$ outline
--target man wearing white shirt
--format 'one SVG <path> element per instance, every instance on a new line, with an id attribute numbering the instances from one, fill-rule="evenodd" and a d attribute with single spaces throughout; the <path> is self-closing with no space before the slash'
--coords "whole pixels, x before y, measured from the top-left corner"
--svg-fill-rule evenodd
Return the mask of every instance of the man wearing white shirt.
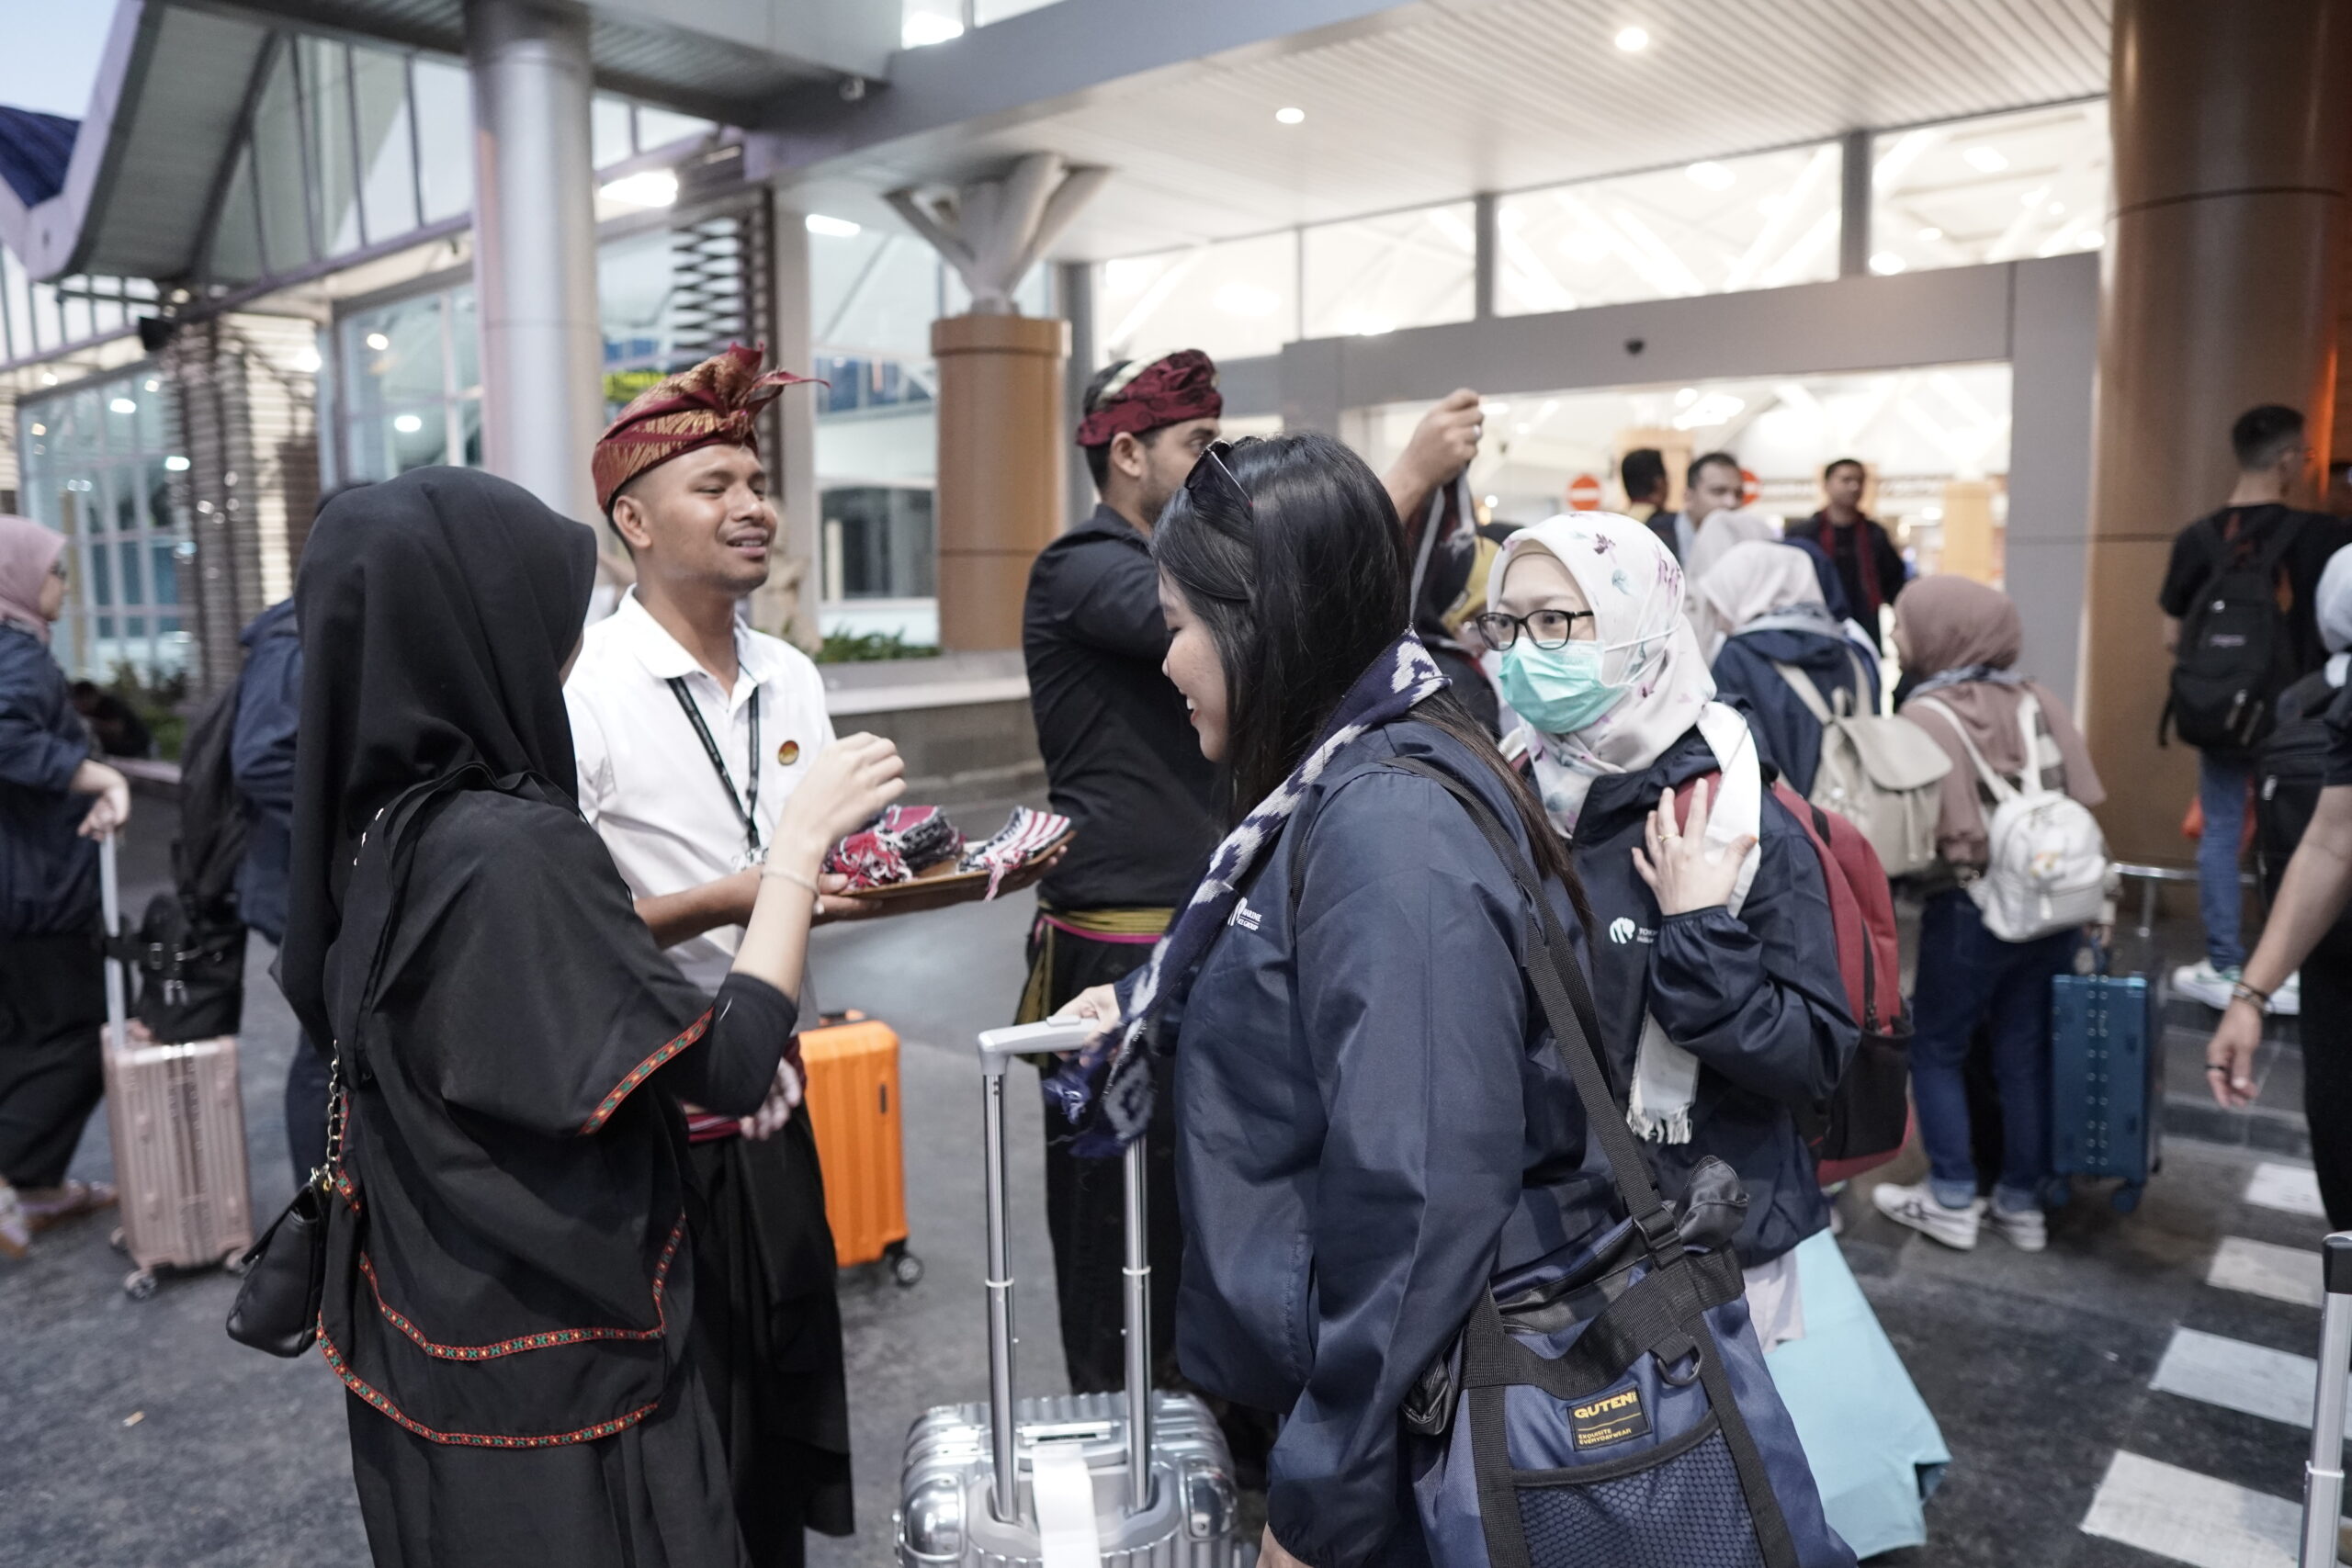
<path id="1" fill-rule="evenodd" d="M 737 607 L 768 579 L 777 524 L 752 424 L 756 412 L 797 377 L 759 374 L 757 352 L 738 347 L 662 382 L 630 405 L 599 442 L 594 459 L 599 504 L 632 558 L 637 581 L 610 616 L 590 627 L 566 688 L 579 766 L 579 805 L 605 840 L 645 919 L 687 976 L 715 987 L 732 961 L 784 799 L 833 734 L 818 671 L 805 653 L 742 624 Z M 807 1529 L 850 1534 L 849 1440 L 833 1255 L 814 1141 L 797 1102 L 797 1043 L 769 1108 L 745 1122 L 689 1111 L 688 1133 L 696 1187 L 694 1355 L 709 1385 L 733 1475 L 737 1517 L 754 1568 L 798 1568 Z M 853 900 L 820 897 L 820 918 L 861 911 Z"/>

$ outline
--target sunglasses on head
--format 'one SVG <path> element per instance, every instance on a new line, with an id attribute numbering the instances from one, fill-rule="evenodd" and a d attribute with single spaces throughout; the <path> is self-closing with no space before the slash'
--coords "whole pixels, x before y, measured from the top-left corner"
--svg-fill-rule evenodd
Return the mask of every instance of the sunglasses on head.
<path id="1" fill-rule="evenodd" d="M 1245 513 L 1254 518 L 1254 509 L 1248 492 L 1234 476 L 1227 461 L 1236 450 L 1233 444 L 1219 440 L 1213 442 L 1204 449 L 1184 481 L 1184 491 L 1196 504 L 1205 503 L 1212 496 L 1221 496 L 1238 503 Z"/>

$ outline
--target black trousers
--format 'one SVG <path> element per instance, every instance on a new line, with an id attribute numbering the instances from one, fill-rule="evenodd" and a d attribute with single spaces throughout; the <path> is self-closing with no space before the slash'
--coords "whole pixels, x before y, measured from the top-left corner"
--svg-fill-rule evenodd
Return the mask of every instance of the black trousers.
<path id="1" fill-rule="evenodd" d="M 2352 1229 L 2352 937 L 2340 927 L 2331 930 L 2301 966 L 2302 1003 L 2300 1022 L 2306 1113 L 2318 1185 L 2331 1230 Z"/>
<path id="2" fill-rule="evenodd" d="M 1045 1107 L 1047 1224 L 1056 1260 L 1057 1293 L 1068 1374 L 1073 1393 L 1115 1392 L 1125 1385 L 1124 1325 L 1125 1205 L 1122 1160 L 1077 1158 L 1069 1150 L 1069 1126 L 1057 1108 Z M 1151 1268 L 1152 1358 L 1156 1386 L 1181 1386 L 1174 1353 L 1175 1304 L 1182 1244 L 1174 1179 L 1174 1138 L 1169 1115 L 1170 1063 L 1159 1064 L 1159 1110 L 1147 1134 L 1148 1260 Z M 1089 987 L 1114 983 L 1142 964 L 1153 951 L 1149 944 L 1095 942 L 1057 931 L 1044 1008 L 1048 1016 Z"/>
<path id="3" fill-rule="evenodd" d="M 105 1019 L 104 969 L 94 931 L 73 935 L 0 939 L 0 1179 L 18 1187 L 47 1188 L 62 1184 L 89 1114 L 104 1095 L 99 1036 Z"/>

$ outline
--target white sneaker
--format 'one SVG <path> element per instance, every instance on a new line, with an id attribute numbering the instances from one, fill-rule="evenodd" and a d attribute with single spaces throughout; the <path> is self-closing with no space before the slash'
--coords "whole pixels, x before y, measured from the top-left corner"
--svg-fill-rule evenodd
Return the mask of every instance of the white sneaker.
<path id="1" fill-rule="evenodd" d="M 2174 992 L 2218 1010 L 2226 1007 L 2231 999 L 2232 988 L 2242 976 L 2238 968 L 2217 969 L 2209 959 L 2201 959 L 2195 964 L 2179 967 L 2172 972 L 2171 986 Z"/>
<path id="2" fill-rule="evenodd" d="M 1958 1250 L 1971 1250 L 1975 1247 L 1985 1203 L 1980 1199 L 1962 1208 L 1949 1208 L 1935 1197 L 1930 1184 L 1924 1182 L 1911 1186 L 1883 1184 L 1872 1190 L 1873 1204 L 1883 1215 L 1921 1232 L 1939 1243 Z"/>
<path id="3" fill-rule="evenodd" d="M 2041 1252 L 2049 1246 L 2046 1214 L 2038 1206 L 2013 1213 L 2003 1210 L 1996 1205 L 1987 1205 L 1984 1217 L 1992 1230 L 2022 1252 Z"/>
<path id="4" fill-rule="evenodd" d="M 2291 1017 L 2300 1015 L 2300 971 L 2287 977 L 2271 998 L 2270 1011 L 2275 1015 Z"/>

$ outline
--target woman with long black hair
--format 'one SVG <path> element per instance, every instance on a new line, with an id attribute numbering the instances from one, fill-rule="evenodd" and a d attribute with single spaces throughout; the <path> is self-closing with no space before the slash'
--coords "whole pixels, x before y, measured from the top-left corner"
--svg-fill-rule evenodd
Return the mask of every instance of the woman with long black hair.
<path id="1" fill-rule="evenodd" d="M 355 1478 L 374 1561 L 383 1568 L 554 1562 L 591 1568 L 721 1568 L 745 1561 L 708 1390 L 688 1347 L 695 1269 L 681 1096 L 729 1115 L 760 1110 L 791 1032 L 819 864 L 831 843 L 899 794 L 900 764 L 889 743 L 861 735 L 827 749 L 784 808 L 736 964 L 713 1001 L 662 956 L 596 832 L 579 816 L 562 673 L 577 649 L 594 576 L 594 537 L 511 483 L 469 470 L 430 468 L 338 498 L 311 533 L 297 592 L 304 661 L 283 986 L 307 1033 L 334 1046 L 340 1136 L 319 1346 L 346 1389 Z"/>
<path id="2" fill-rule="evenodd" d="M 1269 1461 L 1268 1568 L 1427 1561 L 1398 1414 L 1417 1377 L 1448 1345 L 1494 1276 L 1583 1241 L 1610 1220 L 1608 1177 L 1585 1168 L 1585 1114 L 1523 976 L 1531 909 L 1462 803 L 1408 763 L 1430 763 L 1484 800 L 1539 872 L 1546 899 L 1582 948 L 1576 880 L 1538 803 L 1455 698 L 1409 628 L 1403 531 L 1377 477 L 1338 442 L 1310 434 L 1212 449 L 1160 518 L 1152 543 L 1171 641 L 1164 669 L 1185 697 L 1203 750 L 1229 777 L 1233 828 L 1160 953 L 1129 982 L 1084 993 L 1072 1010 L 1100 1020 L 1148 1020 L 1087 1094 L 1088 1056 L 1066 1076 L 1088 1111 L 1080 1152 L 1109 1153 L 1150 1118 L 1150 1054 L 1172 1049 L 1178 1181 L 1186 1242 L 1176 1330 L 1183 1373 L 1212 1393 L 1285 1416 Z"/>

